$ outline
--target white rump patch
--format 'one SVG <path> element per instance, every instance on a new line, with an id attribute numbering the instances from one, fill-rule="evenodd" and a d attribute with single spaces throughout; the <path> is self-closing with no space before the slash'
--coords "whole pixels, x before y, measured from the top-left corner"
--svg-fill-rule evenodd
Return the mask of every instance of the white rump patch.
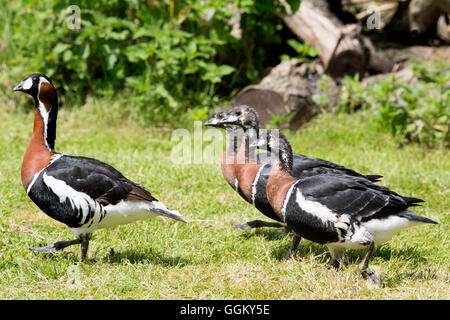
<path id="1" fill-rule="evenodd" d="M 362 224 L 370 233 L 373 237 L 376 244 L 380 244 L 390 240 L 396 233 L 404 229 L 420 224 L 421 222 L 416 221 L 412 221 L 406 218 L 395 215 L 396 216 L 390 216 L 384 219 L 373 219 L 363 223 Z"/>

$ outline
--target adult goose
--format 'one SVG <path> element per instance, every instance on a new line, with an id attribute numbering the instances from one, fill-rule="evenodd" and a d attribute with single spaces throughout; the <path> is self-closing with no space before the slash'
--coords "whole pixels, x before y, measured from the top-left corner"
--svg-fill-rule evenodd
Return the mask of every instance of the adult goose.
<path id="1" fill-rule="evenodd" d="M 260 141 L 260 146 L 265 146 L 277 155 L 269 176 L 266 187 L 266 193 L 270 204 L 281 220 L 287 224 L 298 237 L 303 237 L 311 241 L 326 245 L 330 251 L 333 265 L 338 269 L 341 263 L 343 255 L 346 249 L 353 249 L 366 248 L 366 252 L 359 267 L 362 275 L 367 280 L 381 286 L 380 279 L 369 269 L 369 261 L 375 244 L 380 244 L 389 240 L 398 232 L 404 229 L 424 223 L 437 224 L 437 222 L 411 211 L 408 207 L 417 206 L 422 200 L 411 197 L 404 197 L 385 187 L 375 184 L 367 179 L 356 176 L 320 174 L 298 179 L 292 174 L 293 162 L 293 155 L 290 143 L 284 134 L 280 132 L 272 131 L 268 136 L 268 141 Z"/>
<path id="2" fill-rule="evenodd" d="M 58 110 L 58 100 L 55 88 L 49 78 L 45 75 L 36 73 L 26 76 L 13 90 L 29 94 L 34 100 L 36 105 L 33 133 L 24 157 L 21 169 L 21 180 L 26 193 L 35 204 L 50 217 L 67 225 L 75 235 L 76 239 L 67 241 L 60 241 L 47 246 L 29 248 L 41 252 L 53 252 L 75 244 L 81 244 L 81 261 L 86 259 L 90 236 L 97 229 L 129 223 L 157 215 L 168 217 L 180 221 L 185 222 L 177 211 L 168 209 L 165 205 L 152 196 L 150 192 L 141 185 L 126 178 L 121 173 L 111 166 L 98 160 L 84 157 L 64 155 L 55 151 L 56 125 Z"/>

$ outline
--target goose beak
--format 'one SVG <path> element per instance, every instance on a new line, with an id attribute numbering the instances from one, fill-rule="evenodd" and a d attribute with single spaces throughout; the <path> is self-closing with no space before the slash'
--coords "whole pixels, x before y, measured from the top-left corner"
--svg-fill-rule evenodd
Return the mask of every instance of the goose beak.
<path id="1" fill-rule="evenodd" d="M 211 126 L 218 127 L 222 125 L 222 123 L 220 123 L 218 119 L 213 117 L 214 118 L 212 118 L 208 120 L 203 124 L 206 126 Z"/>
<path id="2" fill-rule="evenodd" d="M 217 119 L 213 118 L 212 118 L 208 120 L 203 124 L 206 126 L 212 126 L 216 124 L 217 124 Z"/>
<path id="3" fill-rule="evenodd" d="M 233 116 L 227 116 L 227 117 L 220 119 L 214 118 L 214 117 L 210 119 L 203 124 L 206 126 L 211 126 L 218 127 L 222 128 L 226 126 L 241 125 L 239 124 L 239 120 L 237 117 Z"/>
<path id="4" fill-rule="evenodd" d="M 25 90 L 23 88 L 23 84 L 22 82 L 18 84 L 18 85 L 13 88 L 13 91 L 21 91 Z"/>

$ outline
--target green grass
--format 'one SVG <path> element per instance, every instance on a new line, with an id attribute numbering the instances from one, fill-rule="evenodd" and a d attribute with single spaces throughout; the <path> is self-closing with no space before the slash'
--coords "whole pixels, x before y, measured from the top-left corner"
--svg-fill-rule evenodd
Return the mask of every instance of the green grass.
<path id="1" fill-rule="evenodd" d="M 190 223 L 185 224 L 158 218 L 97 231 L 92 239 L 86 263 L 79 262 L 80 246 L 70 247 L 54 254 L 40 254 L 29 251 L 29 247 L 74 238 L 68 228 L 46 216 L 27 197 L 20 182 L 20 168 L 23 155 L 32 131 L 33 113 L 3 112 L 0 133 L 0 299 L 344 299 L 450 299 L 449 268 L 450 152 L 442 150 L 424 150 L 414 144 L 399 149 L 389 134 L 376 131 L 371 123 L 367 123 L 361 113 L 350 115 L 322 115 L 297 133 L 288 134 L 295 152 L 331 160 L 362 172 L 383 175 L 382 183 L 403 195 L 419 197 L 427 201 L 417 209 L 418 213 L 438 221 L 439 225 L 419 226 L 399 233 L 388 243 L 377 247 L 370 265 L 386 285 L 381 289 L 368 286 L 357 270 L 363 251 L 349 250 L 348 264 L 338 273 L 331 267 L 326 247 L 303 240 L 293 259 L 285 262 L 282 257 L 290 245 L 290 237 L 281 230 L 267 229 L 243 231 L 232 227 L 229 222 L 250 220 L 263 216 L 246 203 L 227 185 L 220 172 L 220 156 L 211 164 L 174 165 L 170 160 L 172 131 L 136 126 L 132 116 L 127 118 L 114 115 L 123 114 L 118 103 L 91 101 L 80 110 L 60 110 L 56 149 L 67 154 L 95 157 L 114 166 L 126 176 L 147 186 L 154 196 L 172 208 L 179 210 Z"/>

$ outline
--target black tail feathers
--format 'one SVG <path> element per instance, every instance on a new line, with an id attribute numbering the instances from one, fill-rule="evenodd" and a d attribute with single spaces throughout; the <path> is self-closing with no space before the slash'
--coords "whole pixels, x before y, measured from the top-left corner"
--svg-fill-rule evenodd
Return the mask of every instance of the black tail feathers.
<path id="1" fill-rule="evenodd" d="M 408 206 L 420 206 L 420 203 L 424 202 L 424 200 L 418 198 L 410 197 L 402 197 L 406 202 Z"/>

